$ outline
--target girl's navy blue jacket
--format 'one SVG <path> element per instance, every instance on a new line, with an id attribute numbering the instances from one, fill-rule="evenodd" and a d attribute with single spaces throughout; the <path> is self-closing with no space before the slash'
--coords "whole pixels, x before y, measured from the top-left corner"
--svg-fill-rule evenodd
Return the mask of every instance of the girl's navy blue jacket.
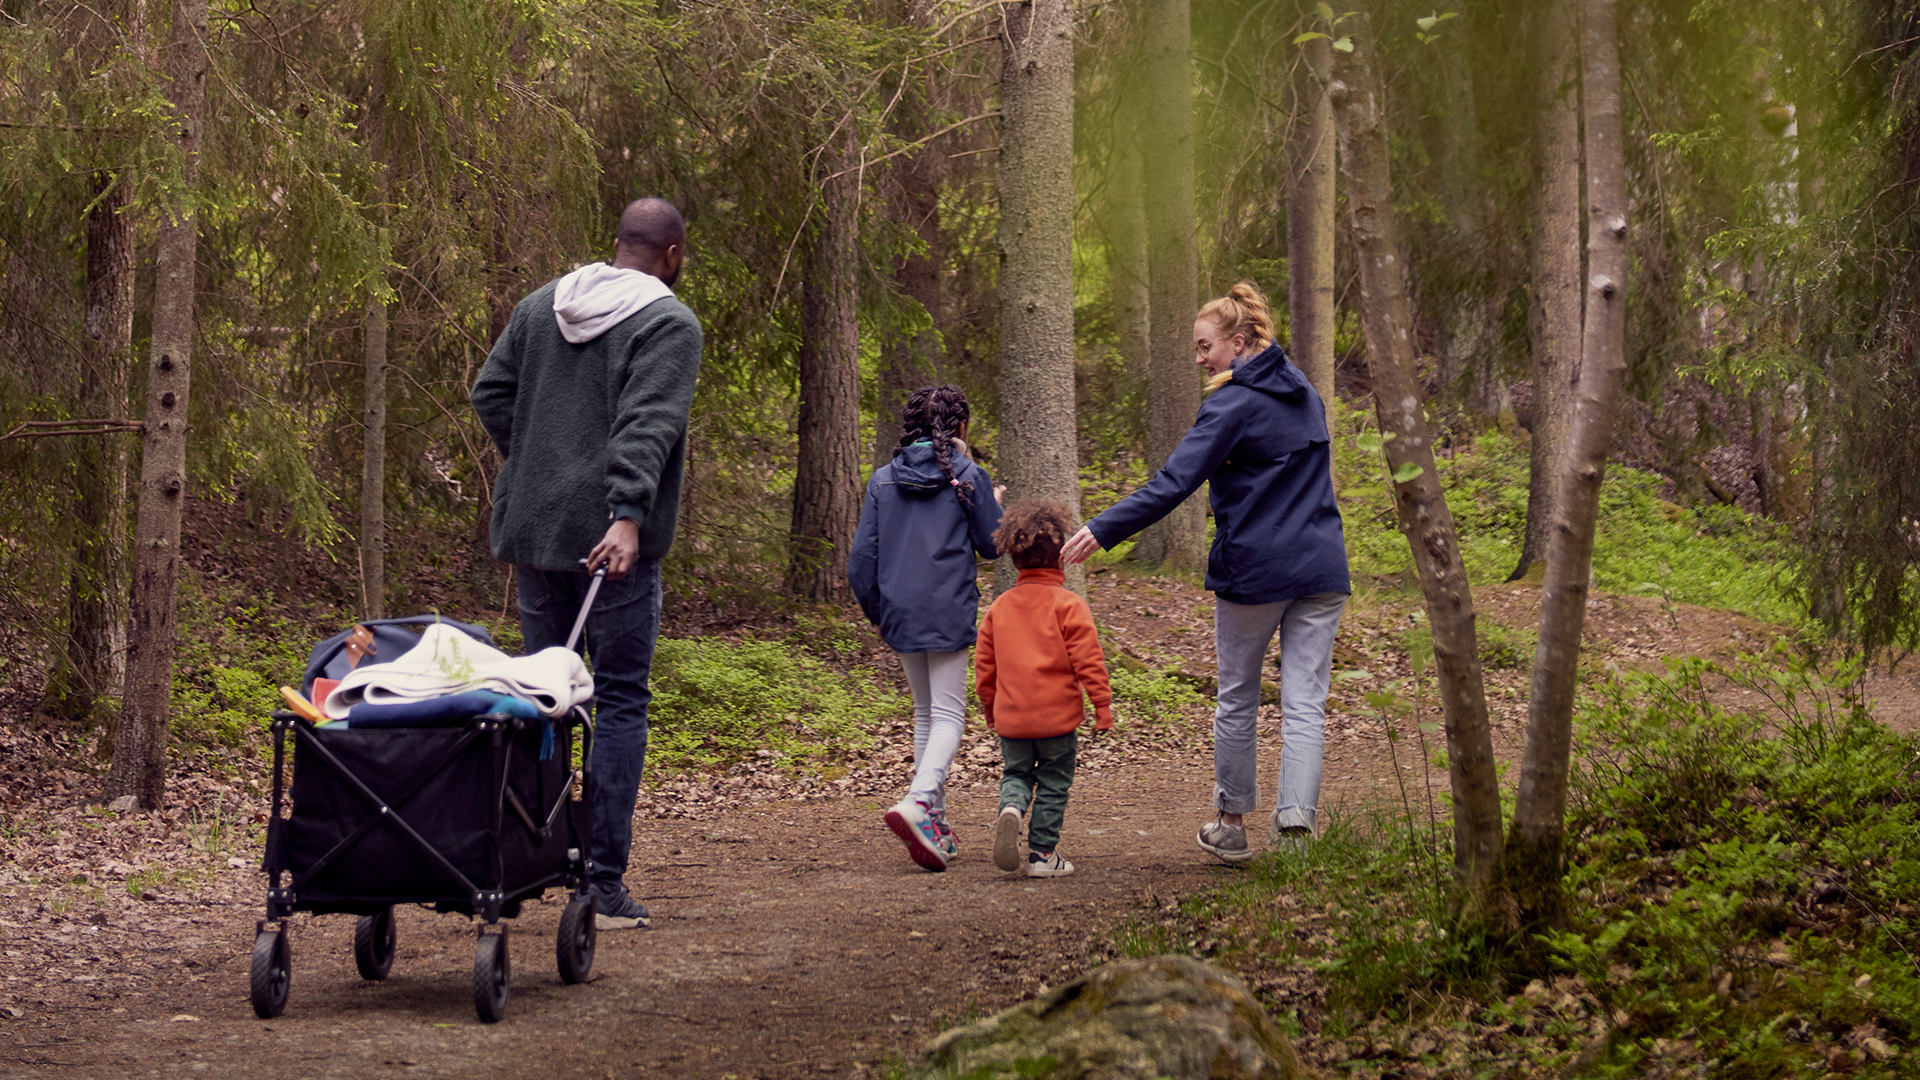
<path id="1" fill-rule="evenodd" d="M 868 484 L 848 566 L 848 578 L 866 616 L 878 627 L 885 644 L 899 652 L 949 652 L 969 649 L 975 642 L 978 599 L 976 555 L 994 559 L 998 554 L 991 536 L 1002 520 L 991 477 L 957 449 L 950 461 L 955 480 L 973 486 L 965 499 L 941 471 L 931 443 L 918 443 L 897 451 L 891 463 L 876 469 Z"/>
<path id="2" fill-rule="evenodd" d="M 1215 530 L 1204 586 L 1228 602 L 1251 605 L 1351 590 L 1341 518 L 1331 482 L 1330 443 L 1322 401 L 1307 379 L 1276 343 L 1236 367 L 1232 380 L 1215 391 L 1202 405 L 1195 423 L 1150 482 L 1087 524 L 1104 550 L 1161 519 L 1208 480 Z"/>

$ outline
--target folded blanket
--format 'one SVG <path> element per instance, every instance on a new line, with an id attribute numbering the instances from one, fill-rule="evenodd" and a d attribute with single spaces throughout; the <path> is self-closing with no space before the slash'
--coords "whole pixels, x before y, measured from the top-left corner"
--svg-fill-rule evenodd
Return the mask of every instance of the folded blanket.
<path id="1" fill-rule="evenodd" d="M 544 716 L 557 717 L 593 696 L 593 681 L 579 655 L 556 645 L 529 656 L 511 657 L 449 626 L 434 624 L 427 626 L 418 645 L 390 662 L 363 666 L 351 671 L 327 698 L 323 710 L 333 719 L 348 719 L 351 710 L 362 704 L 391 705 L 478 691 L 503 694 L 531 702 Z"/>
<path id="2" fill-rule="evenodd" d="M 542 715 L 531 702 L 507 695 L 488 691 L 479 691 L 391 704 L 374 704 L 363 702 L 349 709 L 346 724 L 350 727 L 417 727 L 456 726 L 477 715 L 495 713 L 535 720 Z"/>

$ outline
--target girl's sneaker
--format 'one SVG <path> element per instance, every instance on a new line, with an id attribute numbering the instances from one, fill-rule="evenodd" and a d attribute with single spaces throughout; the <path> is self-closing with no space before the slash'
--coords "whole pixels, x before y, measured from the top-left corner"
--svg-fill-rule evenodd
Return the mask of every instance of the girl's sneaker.
<path id="1" fill-rule="evenodd" d="M 1026 869 L 1026 877 L 1053 877 L 1071 875 L 1074 871 L 1074 865 L 1063 858 L 1056 852 L 1043 854 L 1030 852 Z"/>
<path id="2" fill-rule="evenodd" d="M 993 859 L 996 867 L 1008 873 L 1020 869 L 1019 854 L 1019 835 L 1022 818 L 1021 812 L 1016 806 L 1009 805 L 1002 808 L 996 822 L 993 849 Z"/>
<path id="3" fill-rule="evenodd" d="M 938 872 L 946 870 L 948 857 L 940 842 L 939 830 L 924 804 L 910 799 L 904 799 L 886 812 L 885 822 L 907 847 L 908 853 L 916 864 L 930 871 Z"/>
<path id="4" fill-rule="evenodd" d="M 956 836 L 947 823 L 943 811 L 932 815 L 939 838 L 939 842 L 949 865 L 957 858 L 959 853 Z"/>

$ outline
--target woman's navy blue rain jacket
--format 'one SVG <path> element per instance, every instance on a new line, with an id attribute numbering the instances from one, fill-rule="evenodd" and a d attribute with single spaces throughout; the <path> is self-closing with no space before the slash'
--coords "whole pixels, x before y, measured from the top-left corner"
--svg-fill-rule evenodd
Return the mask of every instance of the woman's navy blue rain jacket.
<path id="1" fill-rule="evenodd" d="M 1351 588 L 1341 520 L 1330 477 L 1330 443 L 1321 398 L 1276 342 L 1235 369 L 1234 378 L 1204 401 L 1195 423 L 1149 483 L 1087 524 L 1104 550 L 1161 519 L 1209 479 L 1215 530 L 1205 585 L 1222 599 L 1239 604 L 1264 604 L 1332 592 L 1347 593 Z"/>
<path id="2" fill-rule="evenodd" d="M 957 450 L 950 458 L 955 480 L 973 485 L 965 503 L 937 465 L 932 444 L 922 442 L 897 451 L 892 462 L 877 469 L 869 481 L 848 566 L 849 582 L 867 617 L 878 627 L 885 644 L 900 652 L 950 652 L 968 649 L 975 643 L 978 598 L 976 555 L 992 559 L 999 555 L 991 538 L 1002 518 L 990 475 Z"/>

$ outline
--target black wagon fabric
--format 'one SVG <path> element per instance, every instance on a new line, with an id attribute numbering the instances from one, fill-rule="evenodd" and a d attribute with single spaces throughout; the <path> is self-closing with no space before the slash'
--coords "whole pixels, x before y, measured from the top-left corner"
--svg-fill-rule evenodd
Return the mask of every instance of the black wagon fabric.
<path id="1" fill-rule="evenodd" d="M 546 721 L 521 721 L 519 730 L 482 731 L 472 722 L 460 728 L 370 729 L 311 727 L 302 732 L 339 761 L 337 766 L 313 746 L 297 745 L 283 850 L 302 908 L 351 900 L 356 906 L 395 903 L 436 903 L 455 909 L 472 902 L 472 891 L 400 827 L 402 821 L 478 890 L 499 890 L 509 899 L 534 893 L 565 879 L 569 833 L 584 837 L 584 803 L 569 802 L 546 828 L 551 811 L 567 794 L 571 768 L 564 754 L 541 757 Z M 391 808 L 387 815 L 348 778 L 358 779 Z M 347 845 L 309 875 L 345 839 Z"/>

